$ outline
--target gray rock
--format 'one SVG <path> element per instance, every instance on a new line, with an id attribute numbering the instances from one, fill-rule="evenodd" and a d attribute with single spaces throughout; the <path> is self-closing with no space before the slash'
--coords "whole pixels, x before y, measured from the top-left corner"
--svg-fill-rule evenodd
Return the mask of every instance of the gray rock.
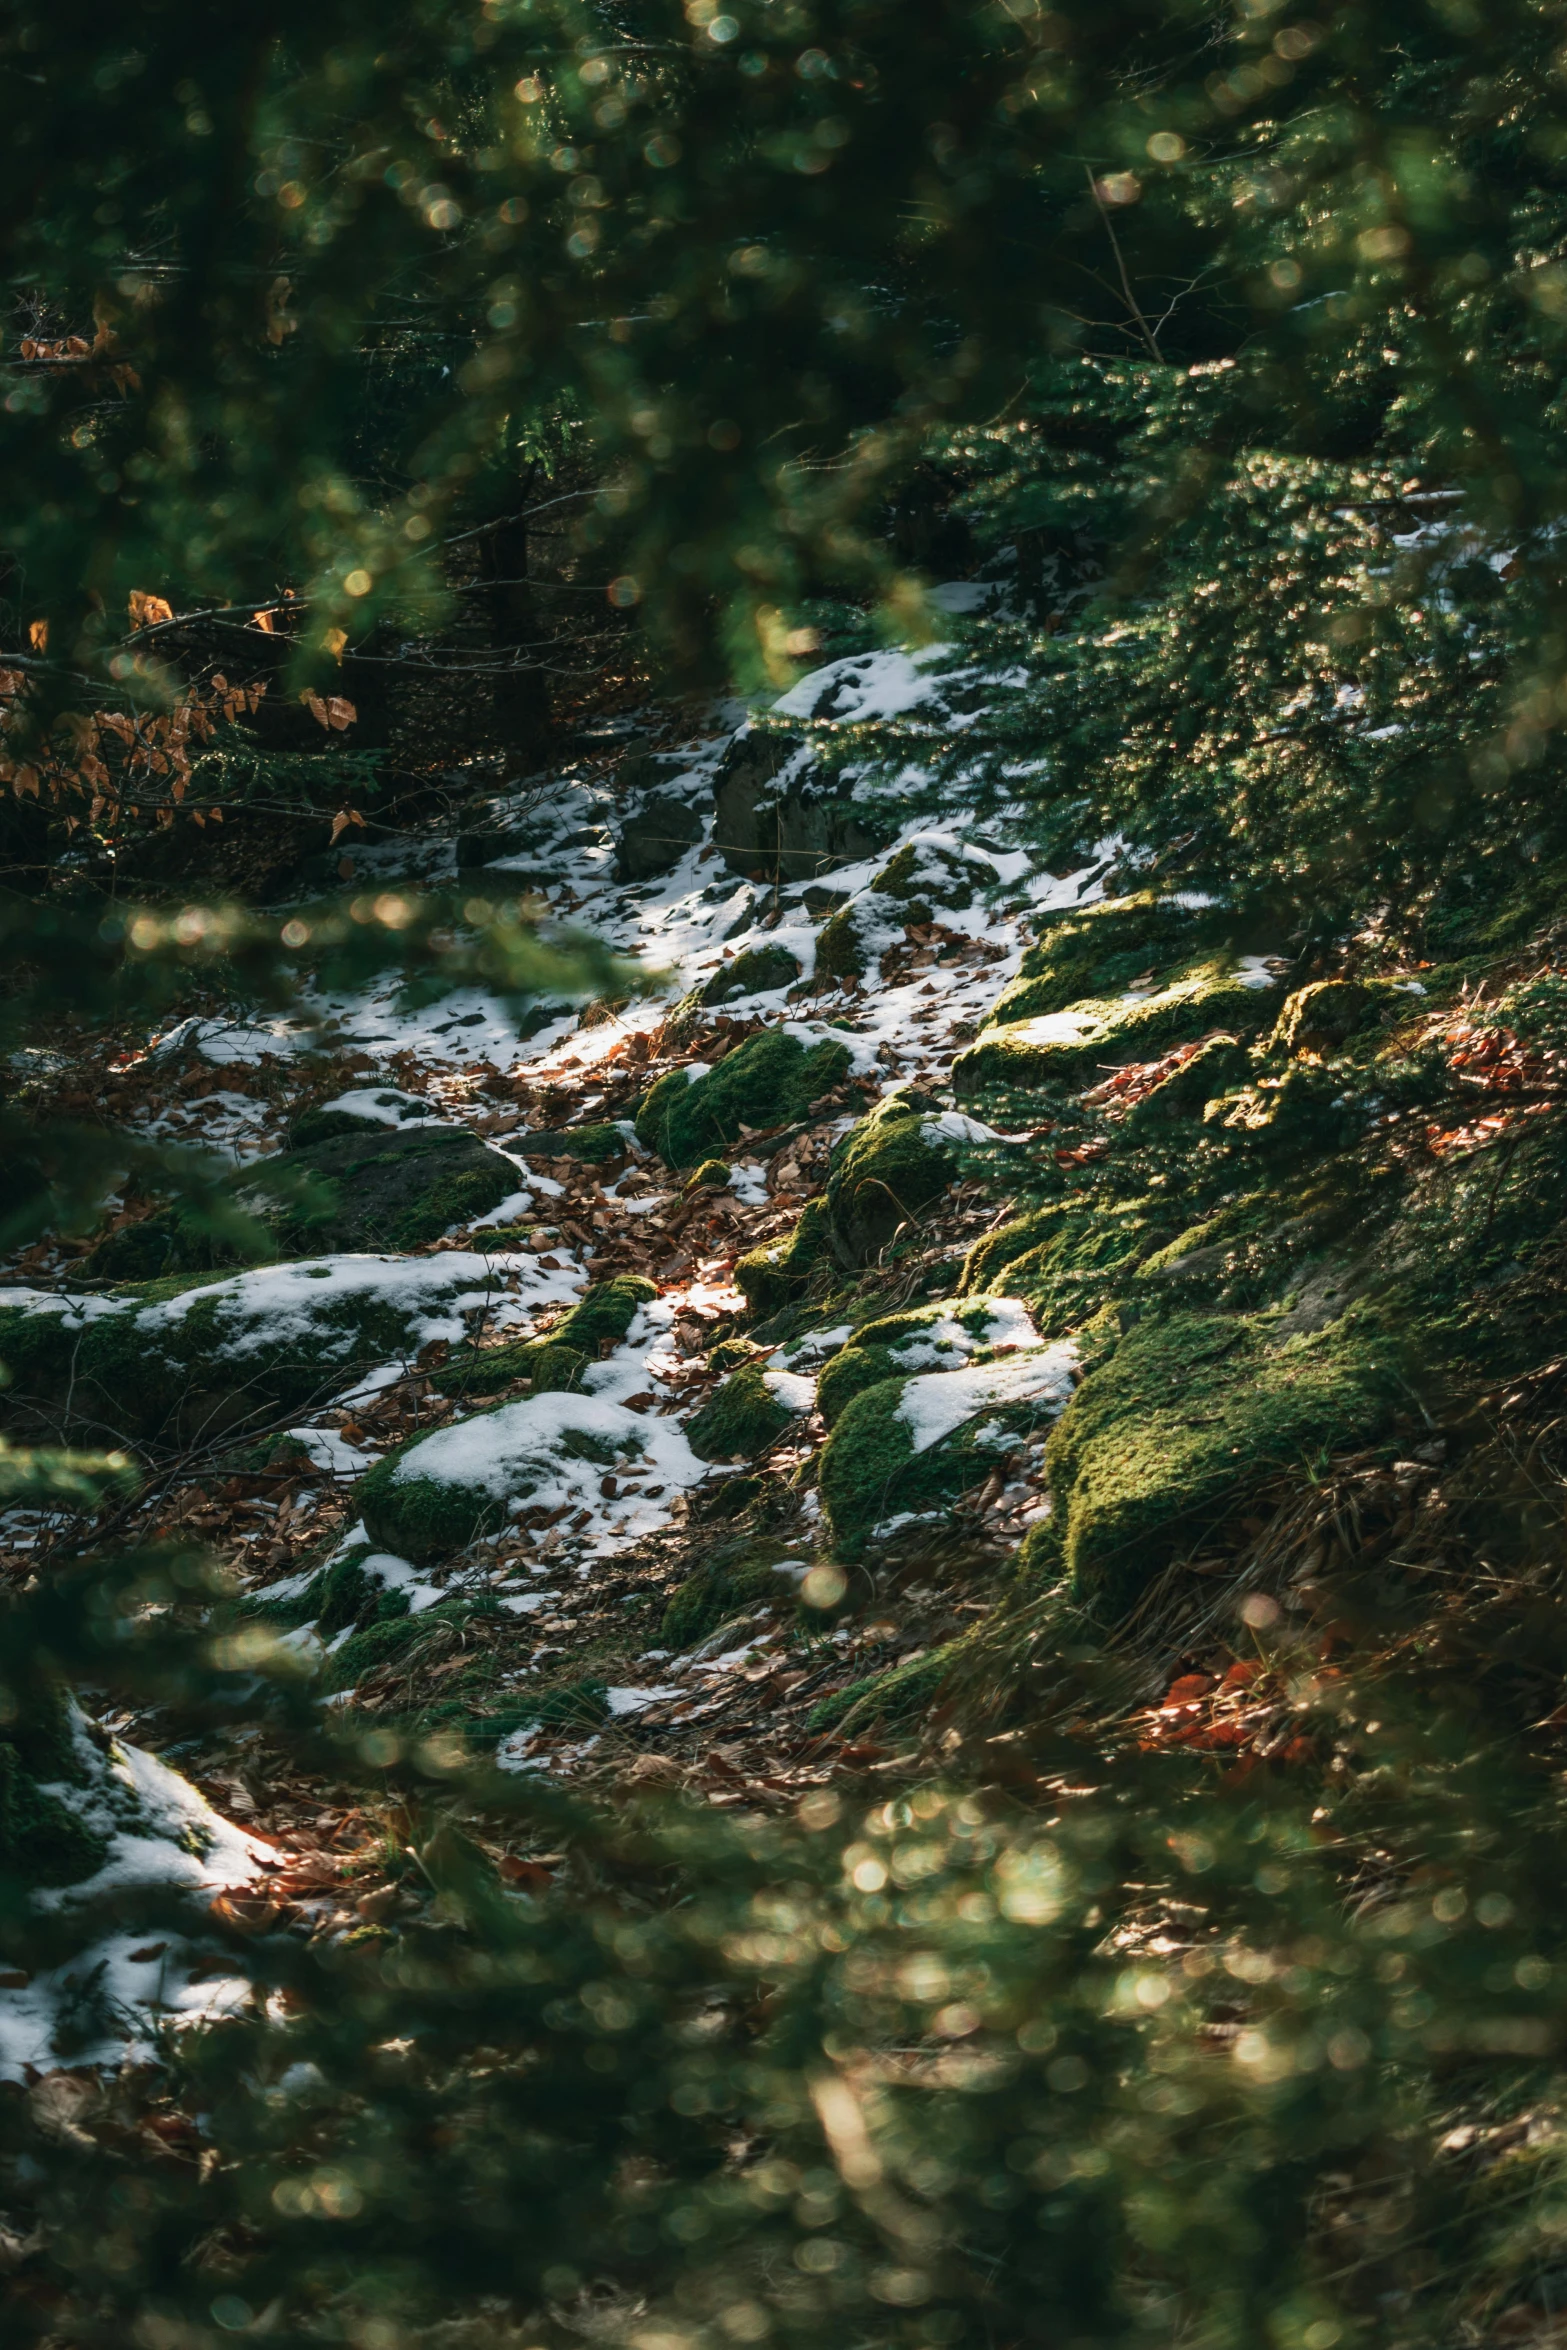
<path id="1" fill-rule="evenodd" d="M 803 883 L 879 852 L 891 838 L 891 824 L 879 826 L 873 813 L 854 802 L 852 793 L 799 755 L 805 747 L 799 737 L 744 730 L 733 739 L 714 778 L 715 844 L 729 870 L 769 883 Z"/>
<path id="2" fill-rule="evenodd" d="M 668 793 L 654 793 L 624 819 L 616 837 L 615 878 L 624 883 L 660 877 L 673 869 L 690 848 L 702 840 L 703 820 L 696 810 Z"/>

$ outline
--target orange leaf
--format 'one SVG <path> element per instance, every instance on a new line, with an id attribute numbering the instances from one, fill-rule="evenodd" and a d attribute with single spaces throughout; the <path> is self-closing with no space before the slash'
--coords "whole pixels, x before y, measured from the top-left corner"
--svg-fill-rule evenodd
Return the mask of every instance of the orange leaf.
<path id="1" fill-rule="evenodd" d="M 253 613 L 252 621 L 255 626 L 267 633 L 275 633 L 274 617 L 270 610 L 261 610 Z"/>
<path id="2" fill-rule="evenodd" d="M 35 620 L 29 624 L 29 640 L 33 650 L 41 652 L 47 650 L 49 635 L 49 623 L 47 619 Z"/>
<path id="3" fill-rule="evenodd" d="M 334 696 L 327 698 L 325 705 L 330 726 L 337 730 L 344 730 L 357 719 L 357 710 L 355 705 L 344 697 Z"/>
<path id="4" fill-rule="evenodd" d="M 174 620 L 173 607 L 164 599 L 149 592 L 132 589 L 127 598 L 132 629 L 139 629 Z"/>

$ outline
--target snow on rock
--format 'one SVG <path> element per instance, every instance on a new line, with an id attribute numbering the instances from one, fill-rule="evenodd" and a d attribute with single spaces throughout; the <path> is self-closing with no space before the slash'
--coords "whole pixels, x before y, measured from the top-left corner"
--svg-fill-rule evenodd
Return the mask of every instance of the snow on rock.
<path id="1" fill-rule="evenodd" d="M 915 1455 L 940 1442 L 986 1409 L 1022 1402 L 1048 1401 L 1063 1409 L 1072 1391 L 1071 1375 L 1078 1359 L 1076 1346 L 1070 1341 L 965 1369 L 916 1375 L 904 1385 L 898 1413 L 910 1431 Z"/>
<path id="2" fill-rule="evenodd" d="M 43 1793 L 73 1816 L 104 1848 L 100 1866 L 77 1883 L 35 1890 L 30 1899 L 39 1914 L 80 1914 L 88 1939 L 77 1955 L 0 1991 L 0 2079 L 21 2079 L 29 2066 L 46 2072 L 60 2066 L 151 2060 L 161 2027 L 213 2017 L 249 1996 L 249 1983 L 236 1979 L 190 1978 L 194 1954 L 176 1936 L 113 1924 L 93 1936 L 90 1919 L 96 1906 L 122 1910 L 139 1896 L 188 1899 L 193 1931 L 214 1897 L 253 1886 L 264 1865 L 280 1859 L 274 1848 L 223 1819 L 185 1779 L 142 1749 L 115 1741 L 103 1752 L 73 1705 L 69 1720 L 77 1778 L 44 1784 Z"/>

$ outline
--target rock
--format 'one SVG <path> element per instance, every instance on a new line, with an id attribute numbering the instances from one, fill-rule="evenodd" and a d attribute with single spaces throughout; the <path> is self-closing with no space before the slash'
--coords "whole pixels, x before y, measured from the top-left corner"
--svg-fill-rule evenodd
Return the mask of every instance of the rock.
<path id="1" fill-rule="evenodd" d="M 985 1365 L 881 1380 L 852 1398 L 842 1411 L 819 1459 L 819 1486 L 840 1556 L 856 1558 L 879 1523 L 895 1515 L 945 1507 L 976 1483 L 1032 1429 L 1058 1415 L 1069 1396 L 1074 1349 L 1061 1346 L 1013 1354 Z"/>
<path id="2" fill-rule="evenodd" d="M 638 1109 L 635 1129 L 638 1140 L 661 1155 L 672 1168 L 687 1168 L 741 1139 L 741 1128 L 771 1129 L 804 1115 L 812 1101 L 839 1084 L 851 1064 L 847 1047 L 830 1038 L 810 1048 L 778 1029 L 751 1036 L 710 1070 L 696 1064 L 669 1072 L 650 1089 Z"/>
<path id="3" fill-rule="evenodd" d="M 571 1157 L 593 1165 L 604 1165 L 629 1155 L 627 1138 L 619 1124 L 601 1122 L 568 1129 L 532 1130 L 510 1136 L 510 1147 L 525 1159 Z"/>
<path id="4" fill-rule="evenodd" d="M 1269 1043 L 1269 1050 L 1294 1055 L 1309 1053 L 1326 1054 L 1341 1048 L 1394 993 L 1385 983 L 1330 978 L 1307 985 L 1287 996 Z"/>
<path id="5" fill-rule="evenodd" d="M 664 1485 L 692 1483 L 700 1470 L 681 1431 L 670 1420 L 643 1416 L 600 1397 L 558 1392 L 524 1398 L 413 1440 L 378 1463 L 356 1487 L 355 1500 L 371 1537 L 399 1556 L 420 1564 L 450 1555 L 503 1524 L 512 1505 L 527 1502 L 565 1514 L 586 1506 L 604 1527 L 635 1522 L 635 1502 L 607 1503 L 599 1497 L 606 1472 L 655 1469 Z"/>
<path id="6" fill-rule="evenodd" d="M 734 1625 L 736 1646 L 746 1635 L 755 1612 L 767 1604 L 775 1606 L 791 1598 L 793 1587 L 776 1563 L 786 1555 L 782 1545 L 741 1537 L 722 1542 L 700 1570 L 677 1588 L 665 1612 L 660 1629 L 661 1640 L 680 1650 L 708 1640 L 726 1625 Z"/>
<path id="7" fill-rule="evenodd" d="M 715 844 L 730 871 L 768 882 L 809 883 L 840 866 L 873 856 L 886 844 L 893 819 L 885 812 L 862 807 L 854 801 L 851 788 L 840 784 L 817 768 L 800 737 L 742 728 L 720 762 L 714 783 Z"/>
<path id="8" fill-rule="evenodd" d="M 731 1003 L 742 997 L 787 988 L 800 978 L 803 966 L 786 947 L 772 944 L 746 950 L 716 970 L 700 992 L 699 1002 L 709 1008 Z"/>
<path id="9" fill-rule="evenodd" d="M 703 837 L 704 823 L 698 811 L 670 794 L 655 792 L 622 821 L 616 835 L 615 878 L 629 883 L 657 878 L 671 871 Z"/>
<path id="10" fill-rule="evenodd" d="M 1242 1084 L 1252 1071 L 1251 1055 L 1234 1035 L 1222 1031 L 1202 1041 L 1190 1058 L 1149 1090 L 1128 1112 L 1123 1130 L 1130 1136 L 1138 1136 L 1179 1118 L 1202 1116 L 1207 1102 Z"/>
<path id="11" fill-rule="evenodd" d="M 872 1261 L 903 1224 L 915 1218 L 947 1188 L 957 1171 L 953 1148 L 940 1133 L 939 1123 L 905 1097 L 895 1096 L 879 1105 L 841 1140 L 833 1152 L 825 1195 L 842 1262 L 858 1265 Z"/>
<path id="12" fill-rule="evenodd" d="M 289 1125 L 287 1140 L 289 1149 L 306 1148 L 318 1142 L 336 1139 L 346 1134 L 362 1134 L 383 1130 L 396 1130 L 414 1120 L 442 1122 L 427 1101 L 394 1088 L 370 1087 L 351 1090 L 303 1110 Z"/>
<path id="13" fill-rule="evenodd" d="M 703 1460 L 749 1459 L 768 1448 L 799 1418 L 815 1408 L 815 1382 L 801 1374 L 767 1369 L 763 1363 L 747 1363 L 724 1380 L 688 1425 L 687 1437 L 694 1453 Z"/>
<path id="14" fill-rule="evenodd" d="M 207 1230 L 184 1206 L 170 1206 L 100 1242 L 81 1263 L 84 1276 L 99 1280 L 145 1280 L 230 1266 L 241 1259 L 241 1216 L 253 1219 L 279 1256 L 306 1250 L 410 1249 L 440 1237 L 451 1228 L 488 1213 L 524 1186 L 514 1162 L 461 1127 L 429 1123 L 397 1127 L 354 1118 L 323 1138 L 248 1165 L 224 1184 L 219 1206 L 227 1211 L 228 1229 Z"/>
<path id="15" fill-rule="evenodd" d="M 1035 1349 L 1041 1342 L 1032 1315 L 1021 1298 L 976 1296 L 958 1300 L 945 1300 L 878 1318 L 862 1326 L 827 1364 L 819 1378 L 817 1409 L 831 1428 L 855 1396 L 882 1379 L 927 1372 L 960 1369 L 971 1361 L 989 1361 L 997 1348 L 1013 1352 Z"/>
<path id="16" fill-rule="evenodd" d="M 758 1247 L 738 1259 L 733 1276 L 755 1316 L 765 1319 L 805 1296 L 814 1285 L 819 1273 L 838 1274 L 838 1261 L 832 1245 L 826 1200 L 819 1197 L 808 1202 L 787 1238 Z"/>
<path id="17" fill-rule="evenodd" d="M 1246 1505 L 1266 1481 L 1301 1463 L 1372 1441 L 1387 1424 L 1400 1396 L 1399 1349 L 1371 1317 L 1352 1308 L 1326 1329 L 1274 1343 L 1265 1318 L 1215 1313 L 1177 1313 L 1164 1320 L 1137 1323 L 1088 1374 L 1051 1438 L 1045 1460 L 1055 1509 L 1047 1529 L 1027 1538 L 1022 1563 L 1036 1572 L 1068 1571 L 1078 1594 L 1114 1618 L 1172 1558 L 1194 1548 L 1228 1513 Z"/>
<path id="18" fill-rule="evenodd" d="M 622 1275 L 590 1287 L 581 1300 L 543 1338 L 459 1353 L 436 1373 L 433 1382 L 441 1392 L 456 1396 L 494 1393 L 520 1379 L 530 1379 L 535 1393 L 580 1390 L 582 1373 L 607 1345 L 614 1347 L 626 1338 L 641 1307 L 657 1297 L 656 1285 L 639 1275 Z"/>
<path id="19" fill-rule="evenodd" d="M 0 1416 L 8 1428 L 27 1434 L 73 1432 L 120 1444 L 208 1438 L 314 1406 L 387 1359 L 409 1360 L 432 1339 L 463 1340 L 467 1314 L 495 1303 L 493 1270 L 482 1256 L 454 1253 L 402 1261 L 376 1256 L 329 1257 L 269 1266 L 215 1279 L 194 1275 L 134 1286 L 124 1296 L 67 1296 L 55 1293 L 0 1291 L 0 1354 L 11 1380 L 0 1396 Z"/>
<path id="20" fill-rule="evenodd" d="M 930 922 L 936 909 L 960 911 L 971 905 L 977 887 L 994 887 L 1000 878 L 994 865 L 980 854 L 956 851 L 944 843 L 918 834 L 905 844 L 874 879 L 871 887 L 877 894 L 903 902 L 905 922 Z"/>
<path id="21" fill-rule="evenodd" d="M 1253 1032 L 1278 1004 L 1279 985 L 1261 959 L 1220 956 L 1189 962 L 1158 986 L 1131 990 L 1112 998 L 1080 998 L 1063 1010 L 989 1026 L 954 1059 L 952 1074 L 953 1089 L 967 1093 L 990 1083 L 1025 1087 L 1051 1081 L 1070 1083 L 1107 1064 L 1151 1059 L 1217 1026 L 1240 1033 Z"/>

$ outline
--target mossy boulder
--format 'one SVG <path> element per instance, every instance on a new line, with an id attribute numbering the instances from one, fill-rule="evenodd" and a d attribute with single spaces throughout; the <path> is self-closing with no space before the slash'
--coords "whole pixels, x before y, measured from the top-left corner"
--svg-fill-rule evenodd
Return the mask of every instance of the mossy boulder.
<path id="1" fill-rule="evenodd" d="M 432 1375 L 432 1385 L 442 1394 L 458 1399 L 496 1395 L 519 1381 L 529 1381 L 534 1393 L 579 1391 L 590 1358 L 579 1350 L 546 1341 L 519 1341 L 484 1349 L 464 1350 Z"/>
<path id="2" fill-rule="evenodd" d="M 91 1775 L 78 1738 L 73 1733 L 71 1708 L 63 1693 L 45 1686 L 35 1695 L 25 1711 L 0 1734 L 0 1891 L 9 1878 L 14 1888 L 59 1887 L 82 1882 L 94 1874 L 107 1856 L 107 1840 L 84 1820 L 69 1800 L 71 1791 L 87 1788 Z"/>
<path id="3" fill-rule="evenodd" d="M 781 1030 L 768 1030 L 749 1038 L 711 1069 L 676 1069 L 656 1082 L 637 1110 L 636 1137 L 677 1169 L 693 1166 L 739 1141 L 742 1128 L 773 1128 L 804 1116 L 811 1103 L 840 1083 L 851 1065 L 847 1048 L 832 1038 L 810 1046 Z"/>
<path id="4" fill-rule="evenodd" d="M 428 1120 L 438 1115 L 426 1100 L 391 1087 L 365 1087 L 351 1090 L 302 1110 L 288 1125 L 287 1142 L 290 1149 L 306 1148 L 323 1141 L 397 1129 L 414 1120 Z"/>
<path id="5" fill-rule="evenodd" d="M 684 1187 L 686 1194 L 701 1190 L 723 1190 L 729 1188 L 731 1171 L 729 1165 L 722 1159 L 712 1158 L 702 1162 L 686 1180 Z"/>
<path id="6" fill-rule="evenodd" d="M 1183 1222 L 1179 1206 L 1165 1191 L 1142 1198 L 1099 1200 L 1071 1198 L 1028 1211 L 989 1234 L 970 1251 L 963 1271 L 964 1292 L 994 1291 L 1003 1283 L 1026 1301 L 1042 1336 L 1058 1336 L 1090 1319 L 1156 1251 L 1174 1239 Z"/>
<path id="7" fill-rule="evenodd" d="M 658 1297 L 656 1284 L 642 1275 L 624 1274 L 590 1286 L 581 1299 L 549 1333 L 548 1344 L 597 1355 L 605 1341 L 618 1345 L 626 1338 L 640 1309 Z"/>
<path id="8" fill-rule="evenodd" d="M 759 1544 L 752 1538 L 731 1538 L 720 1544 L 700 1569 L 677 1588 L 665 1610 L 660 1629 L 661 1640 L 677 1649 L 690 1648 L 745 1611 L 792 1600 L 794 1585 L 777 1568 L 785 1553 L 776 1545 Z"/>
<path id="9" fill-rule="evenodd" d="M 397 1128 L 360 1121 L 348 1130 L 250 1164 L 224 1185 L 215 1218 L 171 1205 L 101 1241 L 81 1266 L 85 1277 L 103 1280 L 150 1280 L 185 1271 L 207 1271 L 240 1261 L 241 1245 L 232 1228 L 236 1213 L 253 1221 L 253 1231 L 277 1258 L 312 1250 L 415 1249 L 492 1210 L 523 1187 L 513 1162 L 461 1127 L 430 1125 Z"/>
<path id="10" fill-rule="evenodd" d="M 1236 1036 L 1222 1031 L 1201 1041 L 1189 1057 L 1145 1093 L 1128 1111 L 1123 1130 L 1131 1137 L 1145 1136 L 1174 1121 L 1201 1116 L 1207 1103 L 1246 1081 L 1252 1072 L 1251 1055 Z"/>
<path id="11" fill-rule="evenodd" d="M 432 1382 L 440 1392 L 457 1398 L 494 1394 L 520 1380 L 529 1380 L 535 1394 L 581 1390 L 582 1374 L 606 1347 L 624 1341 L 641 1307 L 658 1296 L 655 1284 L 640 1275 L 623 1275 L 590 1287 L 581 1299 L 543 1339 L 515 1341 L 489 1348 L 462 1350 L 433 1375 Z"/>
<path id="12" fill-rule="evenodd" d="M 803 969 L 797 958 L 783 945 L 771 944 L 745 950 L 715 971 L 700 990 L 699 1001 L 706 1008 L 720 1007 L 746 996 L 788 988 L 799 980 Z"/>
<path id="13" fill-rule="evenodd" d="M 832 1156 L 826 1193 L 832 1227 L 845 1261 L 854 1265 L 872 1261 L 900 1229 L 940 1197 L 954 1178 L 957 1163 L 952 1144 L 941 1134 L 939 1123 L 906 1099 L 895 1096 L 879 1105 L 838 1144 Z"/>
<path id="14" fill-rule="evenodd" d="M 611 1122 L 596 1122 L 573 1128 L 531 1130 L 512 1137 L 512 1146 L 522 1157 L 550 1159 L 565 1157 L 600 1166 L 628 1156 L 628 1140 L 621 1126 Z"/>
<path id="15" fill-rule="evenodd" d="M 966 1093 L 991 1084 L 1025 1087 L 1051 1082 L 1079 1083 L 1103 1065 L 1151 1059 L 1212 1029 L 1246 1036 L 1275 1015 L 1280 986 L 1261 959 L 1220 956 L 1186 964 L 1157 986 L 1112 997 L 1085 998 L 1057 1011 L 1023 1019 L 1003 1019 L 997 1006 L 998 1025 L 988 1026 L 953 1062 L 954 1089 Z"/>
<path id="16" fill-rule="evenodd" d="M 355 1501 L 370 1536 L 398 1556 L 422 1564 L 450 1556 L 504 1523 L 513 1505 L 529 1501 L 548 1509 L 578 1506 L 596 1500 L 604 1474 L 647 1460 L 653 1438 L 637 1414 L 598 1397 L 559 1392 L 528 1396 L 408 1441 L 375 1465 L 355 1488 Z"/>
<path id="17" fill-rule="evenodd" d="M 1324 1055 L 1337 1051 L 1370 1022 L 1394 994 L 1387 984 L 1349 979 L 1326 979 L 1294 991 L 1286 998 L 1269 1042 L 1269 1051 L 1292 1055 L 1310 1053 Z"/>
<path id="18" fill-rule="evenodd" d="M 818 1382 L 817 1407 L 829 1428 L 834 1426 L 854 1396 L 885 1378 L 959 1368 L 971 1361 L 989 1359 L 997 1348 L 1011 1352 L 1036 1346 L 1038 1334 L 1022 1301 L 1014 1297 L 972 1297 L 959 1301 L 940 1301 L 877 1318 L 863 1325 L 827 1363 Z"/>
<path id="19" fill-rule="evenodd" d="M 687 1426 L 687 1441 L 698 1458 L 709 1461 L 752 1458 L 776 1441 L 794 1422 L 815 1407 L 815 1383 L 799 1374 L 771 1370 L 761 1361 L 745 1364 L 725 1379 Z"/>
<path id="20" fill-rule="evenodd" d="M 901 909 L 885 909 L 864 896 L 837 909 L 818 934 L 815 966 L 817 977 L 838 980 L 863 979 L 877 963 L 883 951 L 903 938 L 904 918 Z"/>
<path id="21" fill-rule="evenodd" d="M 900 1374 L 900 1365 L 889 1346 L 852 1344 L 842 1349 L 825 1365 L 817 1384 L 817 1407 L 829 1431 L 835 1426 L 850 1402 L 867 1389 Z"/>
<path id="22" fill-rule="evenodd" d="M 807 1716 L 807 1729 L 818 1734 L 834 1729 L 858 1731 L 876 1725 L 899 1728 L 918 1720 L 937 1699 L 959 1652 L 960 1643 L 950 1642 L 879 1673 L 866 1676 L 821 1700 Z"/>
<path id="23" fill-rule="evenodd" d="M 977 889 L 997 884 L 997 867 L 976 852 L 961 852 L 926 836 L 918 836 L 900 848 L 873 880 L 872 887 L 877 895 L 900 901 L 904 923 L 930 922 L 936 910 L 962 911 L 971 906 Z"/>
<path id="24" fill-rule="evenodd" d="M 1034 1546 L 1055 1545 L 1076 1592 L 1112 1617 L 1122 1612 L 1155 1573 L 1283 1472 L 1308 1472 L 1329 1452 L 1371 1441 L 1387 1426 L 1400 1384 L 1396 1346 L 1371 1317 L 1352 1310 L 1329 1327 L 1309 1334 L 1274 1337 L 1268 1318 L 1189 1312 L 1135 1326 L 1085 1379 L 1051 1437 L 1045 1458 L 1054 1505 L 1053 1527 Z"/>
<path id="25" fill-rule="evenodd" d="M 21 1433 L 54 1432 L 67 1427 L 107 1440 L 132 1442 L 217 1436 L 321 1403 L 357 1376 L 390 1359 L 410 1359 L 430 1338 L 462 1338 L 465 1313 L 493 1301 L 493 1284 L 485 1259 L 455 1252 L 431 1258 L 327 1257 L 264 1267 L 215 1279 L 189 1275 L 136 1285 L 109 1297 L 26 1293 L 12 1306 L 0 1301 L 0 1355 L 11 1381 L 0 1393 L 0 1421 Z"/>
<path id="26" fill-rule="evenodd" d="M 834 1539 L 844 1558 L 858 1557 L 876 1526 L 892 1516 L 944 1508 L 979 1481 L 1027 1432 L 1057 1416 L 1069 1391 L 1069 1358 L 1062 1349 L 1039 1350 L 1021 1360 L 1012 1357 L 977 1370 L 899 1376 L 870 1386 L 846 1404 L 820 1455 L 819 1485 Z"/>
<path id="27" fill-rule="evenodd" d="M 1037 942 L 1025 951 L 1018 977 L 1002 992 L 991 1012 L 991 1024 L 1002 1025 L 1059 1012 L 1082 1000 L 1112 998 L 1134 985 L 1151 982 L 1177 964 L 1229 943 L 1235 917 L 1222 908 L 1192 908 L 1171 897 L 1142 892 L 1047 917 Z"/>
<path id="28" fill-rule="evenodd" d="M 790 1233 L 784 1239 L 763 1245 L 743 1255 L 734 1266 L 734 1278 L 755 1316 L 767 1318 L 805 1296 L 821 1275 L 837 1272 L 838 1262 L 832 1244 L 826 1199 L 819 1197 L 808 1202 Z"/>

